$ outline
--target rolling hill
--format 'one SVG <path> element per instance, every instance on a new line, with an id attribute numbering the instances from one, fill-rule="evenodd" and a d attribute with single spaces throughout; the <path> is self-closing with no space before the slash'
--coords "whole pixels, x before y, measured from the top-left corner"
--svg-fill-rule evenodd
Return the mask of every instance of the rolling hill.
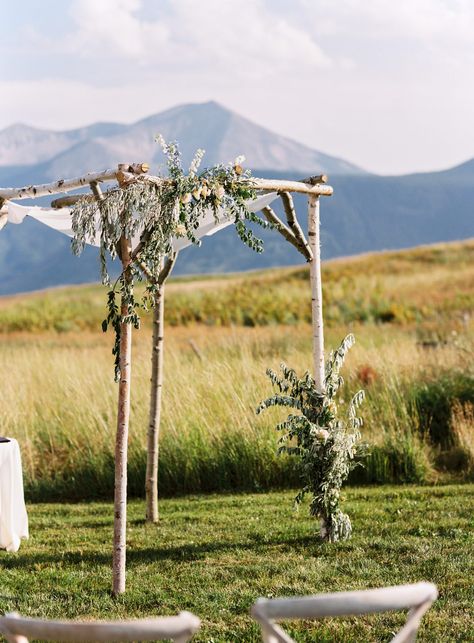
<path id="1" fill-rule="evenodd" d="M 467 326 L 474 303 L 474 240 L 461 242 L 431 245 L 408 250 L 372 253 L 325 262 L 322 267 L 323 279 L 324 313 L 327 328 L 360 323 L 392 324 L 396 327 L 422 325 L 429 329 L 433 322 L 441 332 L 444 326 Z M 309 269 L 304 266 L 260 270 L 195 278 L 172 276 L 167 285 L 165 313 L 167 326 L 246 327 L 285 325 L 311 322 Z M 0 297 L 0 334 L 57 331 L 61 333 L 88 330 L 99 334 L 105 311 L 106 290 L 102 286 L 91 284 L 75 287 L 68 286 L 24 295 Z M 144 325 L 151 324 L 150 315 L 140 312 Z"/>

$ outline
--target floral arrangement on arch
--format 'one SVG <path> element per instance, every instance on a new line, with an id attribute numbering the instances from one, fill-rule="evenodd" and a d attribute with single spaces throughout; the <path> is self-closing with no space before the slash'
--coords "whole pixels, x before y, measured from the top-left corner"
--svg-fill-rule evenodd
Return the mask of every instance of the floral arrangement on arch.
<path id="1" fill-rule="evenodd" d="M 102 325 L 104 332 L 111 326 L 115 333 L 114 353 L 116 379 L 120 377 L 119 361 L 120 327 L 124 321 L 138 328 L 140 324 L 139 309 L 147 309 L 155 304 L 156 284 L 164 257 L 172 253 L 172 238 L 186 236 L 193 244 L 200 245 L 196 232 L 204 215 L 211 209 L 217 221 L 221 215 L 233 218 L 235 230 L 242 241 L 256 252 L 263 252 L 263 243 L 248 226 L 249 221 L 266 229 L 268 222 L 249 210 L 247 201 L 257 198 L 250 171 L 242 167 L 245 157 L 240 156 L 228 164 L 219 164 L 199 171 L 204 154 L 204 150 L 198 149 L 187 172 L 183 168 L 179 148 L 176 142 L 167 143 L 160 134 L 156 139 L 166 156 L 168 173 L 167 177 L 136 176 L 128 183 L 107 191 L 98 202 L 86 195 L 76 203 L 72 211 L 72 226 L 74 235 L 72 245 L 75 254 L 81 254 L 88 240 L 100 233 L 100 257 L 102 282 L 110 287 L 107 300 L 108 314 Z M 132 250 L 132 261 L 112 285 L 108 263 L 117 257 L 122 237 L 139 240 L 136 248 Z M 134 294 L 134 284 L 146 280 L 144 296 L 137 301 Z M 126 304 L 127 314 L 123 317 L 117 302 L 119 295 Z"/>

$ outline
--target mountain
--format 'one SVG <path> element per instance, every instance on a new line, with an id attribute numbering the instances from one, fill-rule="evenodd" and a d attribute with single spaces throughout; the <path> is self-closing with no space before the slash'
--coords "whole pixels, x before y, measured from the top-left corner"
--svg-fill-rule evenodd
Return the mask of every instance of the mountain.
<path id="1" fill-rule="evenodd" d="M 180 145 L 184 163 L 189 164 L 196 150 L 203 147 L 206 151 L 204 165 L 213 165 L 220 162 L 227 162 L 244 153 L 246 157 L 246 165 L 253 168 L 289 171 L 295 170 L 306 175 L 324 172 L 333 174 L 364 173 L 362 169 L 346 161 L 330 156 L 272 132 L 212 101 L 208 103 L 181 105 L 141 120 L 131 125 L 122 125 L 110 123 L 98 123 L 88 127 L 62 132 L 47 131 L 16 124 L 0 132 L 0 178 L 4 185 L 7 178 L 19 180 L 33 175 L 35 181 L 47 181 L 93 170 L 116 166 L 120 162 L 147 162 L 154 168 L 163 162 L 163 155 L 154 137 L 160 132 L 166 140 L 177 140 Z"/>
<path id="2" fill-rule="evenodd" d="M 80 143 L 98 137 L 110 136 L 118 134 L 126 126 L 114 123 L 97 123 L 87 127 L 66 131 L 51 131 L 40 129 L 18 123 L 10 126 L 0 131 L 0 166 L 24 165 L 29 166 L 46 161 Z"/>
<path id="3" fill-rule="evenodd" d="M 155 165 L 160 159 L 153 137 L 159 131 L 167 138 L 180 140 L 186 162 L 198 146 L 208 149 L 207 164 L 234 158 L 238 153 L 244 153 L 256 176 L 294 179 L 320 171 L 328 172 L 334 191 L 333 197 L 321 199 L 322 242 L 323 259 L 375 250 L 404 248 L 424 244 L 474 237 L 474 159 L 446 171 L 387 177 L 368 174 L 333 157 L 329 157 L 265 130 L 214 103 L 177 107 L 129 126 L 119 126 L 115 132 L 112 124 L 100 124 L 66 133 L 74 143 L 51 158 L 45 158 L 44 147 L 42 160 L 34 165 L 25 165 L 26 152 L 17 147 L 16 165 L 0 167 L 0 185 L 20 185 L 79 174 L 84 171 L 112 166 L 123 160 L 145 160 Z M 68 238 L 28 219 L 22 226 L 9 225 L 0 231 L 0 295 L 26 291 L 62 284 L 74 284 L 97 280 L 99 271 L 97 251 L 89 247 L 81 258 L 72 257 Z M 205 239 L 201 248 L 192 247 L 182 252 L 175 268 L 176 274 L 234 271 L 301 263 L 303 258 L 274 231 L 264 231 L 265 252 L 258 256 L 238 241 L 234 230 L 229 228 Z M 296 196 L 295 201 L 301 220 L 305 222 L 306 208 L 304 198 Z M 90 137 L 78 133 L 86 130 L 92 133 Z"/>

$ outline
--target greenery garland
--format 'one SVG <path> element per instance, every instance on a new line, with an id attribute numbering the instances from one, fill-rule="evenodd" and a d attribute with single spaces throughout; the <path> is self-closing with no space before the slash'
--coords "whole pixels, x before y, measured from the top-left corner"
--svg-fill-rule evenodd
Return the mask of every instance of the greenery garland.
<path id="1" fill-rule="evenodd" d="M 349 538 L 352 531 L 350 517 L 339 509 L 341 488 L 352 468 L 358 464 L 361 456 L 365 455 L 365 446 L 361 444 L 360 428 L 363 420 L 356 413 L 365 396 L 363 391 L 357 392 L 349 404 L 347 417 L 340 417 L 335 397 L 343 383 L 340 371 L 347 353 L 356 340 L 350 333 L 343 341 L 338 349 L 330 354 L 326 365 L 325 388 L 324 393 L 319 392 L 309 371 L 301 379 L 293 369 L 281 364 L 282 376 L 268 368 L 267 373 L 279 393 L 263 401 L 257 409 L 257 414 L 272 406 L 290 407 L 297 410 L 300 414 L 291 414 L 275 428 L 282 432 L 279 451 L 300 457 L 303 488 L 296 496 L 295 503 L 300 504 L 306 493 L 311 493 L 310 514 L 321 519 L 321 537 L 332 542 Z"/>
<path id="2" fill-rule="evenodd" d="M 121 323 L 129 323 L 138 328 L 140 323 L 139 310 L 155 306 L 156 283 L 164 257 L 172 251 L 172 238 L 186 236 L 194 245 L 200 245 L 196 232 L 204 215 L 211 208 L 217 222 L 222 215 L 232 217 L 236 231 L 242 241 L 256 252 L 263 252 L 263 243 L 247 225 L 250 221 L 266 229 L 269 223 L 248 209 L 247 201 L 257 198 L 250 171 L 242 167 L 244 156 L 238 157 L 233 163 L 216 165 L 198 173 L 204 153 L 201 149 L 197 150 L 187 173 L 183 170 L 179 148 L 177 142 L 167 143 L 159 135 L 157 139 L 167 159 L 168 176 L 156 182 L 147 177 L 138 176 L 127 185 L 109 190 L 98 203 L 86 196 L 77 202 L 72 211 L 73 253 L 80 255 L 86 243 L 95 239 L 100 234 L 100 257 L 102 282 L 110 287 L 107 303 L 108 314 L 102 325 L 104 332 L 111 326 L 115 334 L 113 352 L 115 359 L 115 379 L 120 377 L 119 356 Z M 120 240 L 123 236 L 128 239 L 140 239 L 139 261 L 131 264 L 112 285 L 108 267 L 108 259 L 115 259 L 119 253 Z M 145 279 L 147 284 L 143 297 L 138 302 L 134 295 L 134 284 Z M 127 307 L 127 314 L 123 317 L 117 301 L 118 294 Z"/>

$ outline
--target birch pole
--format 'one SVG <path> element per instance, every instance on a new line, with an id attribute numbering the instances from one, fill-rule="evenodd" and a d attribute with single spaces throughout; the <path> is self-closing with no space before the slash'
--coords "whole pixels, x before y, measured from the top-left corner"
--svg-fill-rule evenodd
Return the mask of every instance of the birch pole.
<path id="1" fill-rule="evenodd" d="M 145 488 L 146 492 L 146 522 L 157 523 L 159 518 L 158 501 L 158 475 L 159 441 L 163 379 L 164 335 L 164 305 L 165 285 L 161 284 L 158 288 L 153 316 L 152 357 L 152 365 L 149 422 L 147 441 L 147 460 Z"/>
<path id="2" fill-rule="evenodd" d="M 147 437 L 147 459 L 145 488 L 146 494 L 146 522 L 157 523 L 159 519 L 158 490 L 159 437 L 160 432 L 164 363 L 164 317 L 165 295 L 165 283 L 174 266 L 178 253 L 173 253 L 165 262 L 157 280 L 158 288 L 153 315 L 152 360 L 149 421 Z"/>
<path id="3" fill-rule="evenodd" d="M 122 321 L 121 325 L 120 346 L 120 374 L 118 398 L 117 431 L 116 435 L 115 456 L 114 516 L 113 562 L 112 567 L 113 574 L 112 591 L 114 596 L 123 593 L 125 589 L 127 498 L 127 467 L 130 408 L 132 328 L 131 324 Z M 124 279 L 130 281 L 131 252 L 130 241 L 122 235 L 120 242 L 121 257 Z M 121 309 L 122 320 L 128 313 L 127 303 L 122 294 Z"/>
<path id="4" fill-rule="evenodd" d="M 308 197 L 308 240 L 312 255 L 310 263 L 312 326 L 313 369 L 315 382 L 317 390 L 322 393 L 324 389 L 325 370 L 324 349 L 324 336 L 322 306 L 322 288 L 321 269 L 320 246 L 320 229 L 319 196 L 311 194 Z"/>

